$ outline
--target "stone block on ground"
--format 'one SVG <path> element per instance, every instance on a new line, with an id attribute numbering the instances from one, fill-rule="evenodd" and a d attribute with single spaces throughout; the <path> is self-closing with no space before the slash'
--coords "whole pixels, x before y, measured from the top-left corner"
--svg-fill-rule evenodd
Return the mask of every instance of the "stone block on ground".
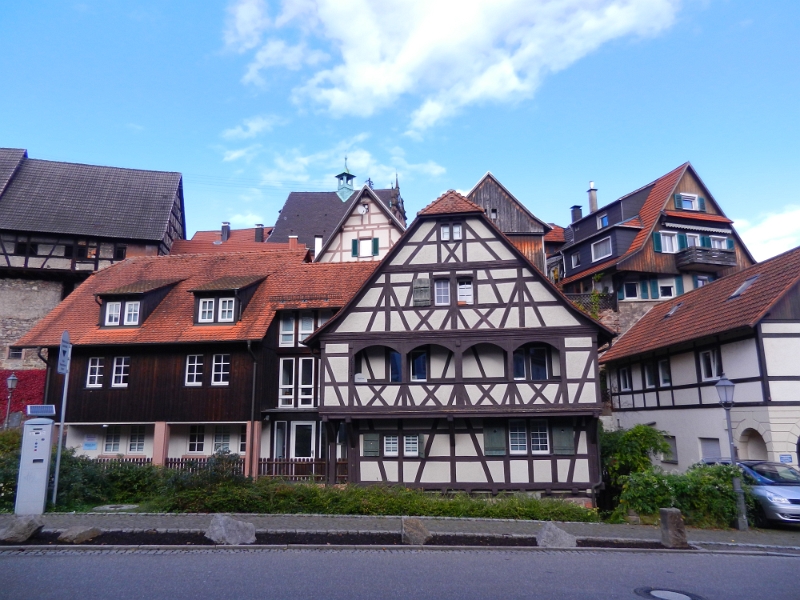
<path id="1" fill-rule="evenodd" d="M 563 548 L 572 548 L 577 547 L 577 538 L 556 526 L 552 523 L 548 522 L 542 526 L 536 537 L 538 547 Z"/>
<path id="2" fill-rule="evenodd" d="M 410 518 L 404 517 L 402 520 L 402 543 L 410 545 L 423 545 L 430 541 L 433 536 L 424 524 L 422 520 L 418 518 Z"/>
<path id="3" fill-rule="evenodd" d="M 103 533 L 101 529 L 94 527 L 82 526 L 78 525 L 69 528 L 61 533 L 58 538 L 58 541 L 64 543 L 80 544 L 91 540 Z"/>
<path id="4" fill-rule="evenodd" d="M 255 524 L 237 520 L 229 516 L 217 514 L 213 517 L 209 526 L 205 533 L 206 537 L 218 544 L 227 545 L 239 545 L 252 544 L 256 542 L 255 529 Z"/>
<path id="5" fill-rule="evenodd" d="M 44 523 L 40 515 L 21 515 L 14 518 L 4 529 L 0 530 L 0 541 L 10 543 L 23 543 L 43 529 Z"/>
<path id="6" fill-rule="evenodd" d="M 661 535 L 661 543 L 666 548 L 689 548 L 684 521 L 680 510 L 676 508 L 661 508 L 659 511 Z"/>

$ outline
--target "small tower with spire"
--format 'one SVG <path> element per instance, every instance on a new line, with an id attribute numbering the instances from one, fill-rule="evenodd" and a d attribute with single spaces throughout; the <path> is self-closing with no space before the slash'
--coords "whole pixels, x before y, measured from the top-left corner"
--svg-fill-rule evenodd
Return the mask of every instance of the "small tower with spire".
<path id="1" fill-rule="evenodd" d="M 355 175 L 351 174 L 347 166 L 347 157 L 345 157 L 345 167 L 343 172 L 337 175 L 338 185 L 337 193 L 342 201 L 346 201 L 352 194 L 354 190 L 353 182 L 355 178 Z"/>

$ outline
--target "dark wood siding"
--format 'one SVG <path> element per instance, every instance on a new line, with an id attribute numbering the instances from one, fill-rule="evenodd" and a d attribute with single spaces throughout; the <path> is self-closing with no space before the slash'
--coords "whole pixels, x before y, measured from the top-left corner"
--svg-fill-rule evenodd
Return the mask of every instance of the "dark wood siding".
<path id="1" fill-rule="evenodd" d="M 768 314 L 764 320 L 768 321 L 773 320 L 800 320 L 800 284 L 796 284 L 780 299 Z"/>
<path id="2" fill-rule="evenodd" d="M 487 177 L 481 183 L 470 195 L 469 199 L 486 210 L 487 216 L 491 216 L 491 210 L 495 209 L 497 213 L 496 225 L 505 233 L 544 233 L 544 229 L 540 223 L 530 217 L 525 210 L 520 207 L 517 202 L 506 193 L 491 177 Z"/>
<path id="3" fill-rule="evenodd" d="M 543 235 L 508 235 L 510 241 L 543 273 L 545 273 L 545 259 L 543 249 Z"/>

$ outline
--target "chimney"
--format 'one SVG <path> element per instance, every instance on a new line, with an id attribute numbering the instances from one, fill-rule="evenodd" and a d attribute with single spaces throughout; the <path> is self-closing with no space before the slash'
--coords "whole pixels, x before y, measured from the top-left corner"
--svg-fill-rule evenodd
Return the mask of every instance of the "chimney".
<path id="1" fill-rule="evenodd" d="M 288 236 L 288 240 L 289 248 L 292 249 L 297 249 L 298 247 L 298 236 L 294 235 L 292 236 Z"/>
<path id="2" fill-rule="evenodd" d="M 264 242 L 264 225 L 262 224 L 256 224 L 255 229 L 255 242 Z"/>
<path id="3" fill-rule="evenodd" d="M 323 236 L 321 235 L 315 235 L 314 244 L 314 254 L 315 258 L 318 257 L 322 249 Z"/>
<path id="4" fill-rule="evenodd" d="M 582 218 L 582 207 L 579 205 L 575 205 L 571 207 L 571 215 L 572 223 L 574 223 Z"/>
<path id="5" fill-rule="evenodd" d="M 221 234 L 221 240 L 224 242 L 228 240 L 230 236 L 230 223 L 228 222 L 224 222 L 222 223 Z"/>
<path id="6" fill-rule="evenodd" d="M 597 189 L 596 189 L 593 181 L 590 181 L 590 188 L 591 189 L 587 190 L 589 199 L 589 206 L 590 214 L 595 212 L 598 210 L 597 199 Z"/>

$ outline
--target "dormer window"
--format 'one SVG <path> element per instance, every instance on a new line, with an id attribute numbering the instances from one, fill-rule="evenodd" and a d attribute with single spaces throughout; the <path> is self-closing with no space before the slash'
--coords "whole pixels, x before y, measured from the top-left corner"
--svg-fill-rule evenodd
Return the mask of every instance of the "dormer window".
<path id="1" fill-rule="evenodd" d="M 140 324 L 141 310 L 141 305 L 139 300 L 130 300 L 128 301 L 120 300 L 118 301 L 107 301 L 103 303 L 105 313 L 103 321 L 104 325 L 109 327 L 128 326 L 137 326 Z"/>
<path id="2" fill-rule="evenodd" d="M 600 229 L 607 227 L 609 223 L 607 214 L 602 214 L 597 217 L 597 228 Z"/>
<path id="3" fill-rule="evenodd" d="M 264 276 L 231 276 L 217 279 L 198 286 L 190 290 L 195 294 L 195 324 L 232 324 L 241 319 L 249 301 L 255 293 L 260 282 L 264 280 Z"/>
<path id="4" fill-rule="evenodd" d="M 235 298 L 220 298 L 219 301 L 219 309 L 218 320 L 221 322 L 234 322 L 234 308 Z"/>
<path id="5" fill-rule="evenodd" d="M 201 299 L 199 303 L 199 316 L 198 321 L 202 323 L 210 323 L 214 321 L 214 299 Z"/>
<path id="6" fill-rule="evenodd" d="M 126 308 L 124 325 L 139 325 L 140 301 L 131 301 L 126 303 Z"/>
<path id="7" fill-rule="evenodd" d="M 108 302 L 106 305 L 105 326 L 118 326 L 120 322 L 121 302 Z"/>

